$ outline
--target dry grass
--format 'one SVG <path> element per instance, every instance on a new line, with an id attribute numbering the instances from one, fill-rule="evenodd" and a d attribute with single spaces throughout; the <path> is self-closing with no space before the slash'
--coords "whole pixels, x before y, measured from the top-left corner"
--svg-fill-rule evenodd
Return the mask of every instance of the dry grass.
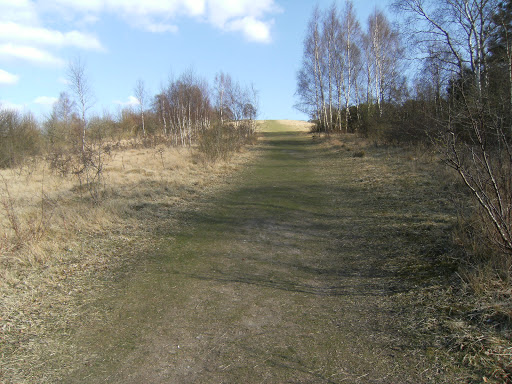
<path id="1" fill-rule="evenodd" d="M 152 148 L 133 148 L 127 144 L 123 149 L 115 150 L 106 158 L 100 205 L 92 201 L 78 190 L 76 181 L 71 176 L 63 177 L 51 172 L 46 161 L 38 159 L 20 168 L 0 171 L 0 315 L 0 383 L 16 383 L 35 382 L 30 379 L 40 366 L 49 364 L 43 357 L 72 352 L 65 341 L 67 335 L 81 320 L 84 310 L 120 271 L 129 264 L 127 248 L 135 255 L 158 225 L 164 224 L 158 220 L 162 209 L 176 209 L 193 203 L 198 197 L 217 188 L 229 174 L 250 158 L 251 153 L 247 151 L 239 153 L 228 163 L 219 163 L 214 166 L 205 166 L 197 161 L 193 149 L 167 147 L 163 145 Z M 166 212 L 166 225 L 172 225 L 172 216 Z M 50 375 L 42 381 L 51 382 L 52 369 L 45 369 Z"/>
<path id="2" fill-rule="evenodd" d="M 84 321 L 84 314 L 101 318 L 102 314 L 87 312 L 90 304 L 130 267 L 130 258 L 142 254 L 152 240 L 152 233 L 175 225 L 172 215 L 186 208 L 200 209 L 199 197 L 213 192 L 225 184 L 225 177 L 254 155 L 250 152 L 238 154 L 231 162 L 205 167 L 190 150 L 161 147 L 135 149 L 127 144 L 125 149 L 114 151 L 106 161 L 105 178 L 101 204 L 94 204 L 80 195 L 73 180 L 52 174 L 42 159 L 20 169 L 0 171 L 0 357 L 0 383 L 52 382 L 67 368 L 60 363 L 67 358 L 55 358 L 56 366 L 43 357 L 67 355 L 68 361 L 74 354 L 73 345 L 67 343 L 68 335 Z M 400 236 L 413 245 L 400 251 L 412 257 L 398 256 L 384 267 L 412 285 L 396 295 L 397 311 L 410 318 L 410 327 L 401 331 L 416 339 L 419 345 L 431 338 L 437 339 L 437 348 L 430 351 L 435 359 L 453 359 L 456 355 L 459 361 L 481 373 L 479 382 L 507 382 L 511 372 L 512 350 L 510 326 L 505 320 L 510 303 L 511 290 L 501 286 L 502 295 L 489 300 L 486 295 L 475 296 L 474 292 L 487 278 L 483 271 L 458 277 L 452 270 L 458 250 L 432 240 L 435 249 L 425 249 L 413 244 L 421 244 L 423 239 L 445 238 L 447 229 L 452 230 L 455 216 L 446 195 L 451 188 L 456 188 L 456 177 L 438 167 L 436 157 L 424 148 L 405 151 L 401 148 L 381 147 L 350 134 L 322 141 L 319 145 L 339 153 L 344 160 L 331 163 L 355 175 L 349 182 L 365 195 L 364 207 L 380 202 L 368 200 L 376 190 L 387 201 L 397 201 L 399 209 L 417 204 L 419 190 L 427 203 L 413 212 L 403 212 L 403 217 L 411 222 L 421 218 L 422 226 L 394 223 L 397 214 L 392 210 L 379 212 L 384 216 L 397 237 L 388 239 L 394 245 Z M 309 130 L 308 122 L 280 122 L 293 129 Z"/>
<path id="3" fill-rule="evenodd" d="M 434 242 L 444 227 L 441 217 L 432 217 L 431 212 L 444 212 L 429 205 L 429 196 L 418 198 L 423 185 L 409 188 L 428 180 L 422 170 L 399 157 L 400 150 L 361 147 L 368 155 L 357 159 L 341 145 L 349 146 L 358 152 L 360 143 L 342 137 L 334 150 L 324 142 L 269 121 L 261 148 L 262 156 L 242 173 L 236 183 L 208 202 L 197 213 L 187 212 L 181 221 L 180 229 L 162 233 L 161 241 L 146 252 L 151 258 L 119 291 L 119 316 L 114 312 L 109 321 L 97 321 L 97 327 L 85 328 L 84 334 L 101 334 L 85 345 L 101 345 L 102 352 L 89 351 L 80 361 L 93 354 L 91 367 L 96 368 L 97 377 L 88 367 L 72 376 L 78 382 L 288 382 L 455 382 L 441 364 L 433 366 L 423 360 L 422 344 L 410 343 L 402 334 L 404 319 L 393 311 L 393 287 L 409 287 L 391 272 L 416 262 L 416 255 Z M 112 349 L 105 349 L 101 335 L 117 334 L 107 343 Z M 431 265 L 420 256 L 424 272 Z M 419 237 L 426 237 L 426 241 L 416 242 Z"/>
<path id="4" fill-rule="evenodd" d="M 351 135 L 333 136 L 323 144 L 327 148 L 334 148 L 341 154 L 352 156 L 357 175 L 356 182 L 367 190 L 384 192 L 388 199 L 398 199 L 403 207 L 414 206 L 416 200 L 427 198 L 428 203 L 422 205 L 420 213 L 429 219 L 424 222 L 425 228 L 410 226 L 395 226 L 397 234 L 408 232 L 416 234 L 418 244 L 438 232 L 440 238 L 451 237 L 451 241 L 431 249 L 409 252 L 415 257 L 397 258 L 397 262 L 387 266 L 413 284 L 408 291 L 399 293 L 396 297 L 400 312 L 406 313 L 412 321 L 405 331 L 420 344 L 431 338 L 435 338 L 437 347 L 429 352 L 437 359 L 446 359 L 471 368 L 475 376 L 465 378 L 464 382 L 510 383 L 512 379 L 512 291 L 510 283 L 496 275 L 497 268 L 487 263 L 479 263 L 478 254 L 491 251 L 482 249 L 482 241 L 475 237 L 470 240 L 463 232 L 460 215 L 473 209 L 473 205 L 457 174 L 441 164 L 441 158 L 432 150 L 421 146 L 404 149 L 400 147 L 376 146 L 373 142 Z M 404 245 L 395 239 L 397 249 L 407 255 Z M 413 222 L 417 217 L 403 213 L 403 218 Z M 396 216 L 391 210 L 388 214 L 390 224 Z M 361 152 L 365 153 L 364 158 L 356 155 Z M 434 216 L 433 211 L 443 212 Z M 469 241 L 474 242 L 472 250 Z M 482 259 L 489 257 L 488 252 Z"/>
<path id="5" fill-rule="evenodd" d="M 289 120 L 278 120 L 277 123 L 285 126 L 291 128 L 291 130 L 307 132 L 311 131 L 311 129 L 313 126 L 313 124 L 305 121 Z"/>

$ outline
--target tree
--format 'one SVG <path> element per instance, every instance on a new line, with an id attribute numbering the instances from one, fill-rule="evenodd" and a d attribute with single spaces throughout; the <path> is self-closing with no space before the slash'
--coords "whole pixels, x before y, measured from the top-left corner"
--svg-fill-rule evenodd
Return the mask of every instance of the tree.
<path id="1" fill-rule="evenodd" d="M 311 119 L 316 121 L 320 130 L 326 130 L 327 126 L 326 115 L 326 105 L 324 89 L 324 62 L 325 58 L 322 51 L 324 46 L 321 40 L 321 19 L 320 10 L 317 5 L 313 11 L 308 25 L 305 38 L 303 43 L 304 47 L 302 66 L 297 75 L 297 89 L 296 93 L 300 100 L 296 108 L 309 115 Z"/>
<path id="2" fill-rule="evenodd" d="M 367 49 L 368 85 L 373 92 L 374 98 L 376 101 L 381 118 L 383 114 L 384 103 L 391 100 L 392 92 L 399 87 L 399 82 L 397 78 L 399 75 L 399 67 L 402 56 L 402 51 L 398 32 L 392 28 L 384 13 L 376 9 L 369 17 L 368 22 L 368 30 L 366 40 L 368 44 L 364 47 Z"/>
<path id="3" fill-rule="evenodd" d="M 69 63 L 67 75 L 71 90 L 75 97 L 77 106 L 79 107 L 81 128 L 80 132 L 81 146 L 81 151 L 84 152 L 86 145 L 87 113 L 94 103 L 92 89 L 89 80 L 87 76 L 85 64 L 81 58 L 78 57 Z"/>
<path id="4" fill-rule="evenodd" d="M 341 112 L 341 91 L 343 91 L 345 111 L 345 128 L 347 132 L 350 116 L 350 102 L 358 102 L 357 87 L 358 81 L 361 71 L 361 50 L 358 46 L 362 44 L 362 33 L 360 25 L 356 18 L 354 7 L 352 1 L 347 0 L 345 4 L 345 8 L 342 16 L 340 30 L 338 37 L 338 42 L 341 54 L 339 59 L 340 63 L 340 68 L 343 74 L 340 79 L 339 102 L 339 109 Z"/>
<path id="5" fill-rule="evenodd" d="M 497 0 L 397 0 L 395 4 L 396 9 L 407 13 L 407 23 L 412 30 L 416 46 L 433 65 L 433 73 L 449 72 L 447 92 L 444 96 L 448 105 L 447 110 L 436 117 L 441 127 L 436 138 L 446 164 L 455 170 L 480 207 L 482 223 L 490 245 L 496 247 L 507 255 L 507 276 L 510 275 L 510 258 L 512 252 L 512 136 L 508 127 L 510 123 L 510 108 L 500 108 L 499 92 L 504 74 L 510 74 L 509 56 L 510 2 L 500 4 Z"/>
<path id="6" fill-rule="evenodd" d="M 170 80 L 165 92 L 165 98 L 159 97 L 159 107 L 164 114 L 162 116 L 164 121 L 169 123 L 170 132 L 174 137 L 176 145 L 191 145 L 198 133 L 209 127 L 212 110 L 210 102 L 210 94 L 208 85 L 206 81 L 199 79 L 191 70 L 181 75 L 177 80 Z"/>
<path id="7" fill-rule="evenodd" d="M 136 83 L 134 90 L 135 97 L 137 98 L 139 104 L 139 108 L 141 119 L 142 128 L 143 136 L 146 137 L 146 132 L 144 115 L 145 105 L 146 107 L 147 93 L 143 80 L 139 79 Z"/>
<path id="8" fill-rule="evenodd" d="M 359 107 L 362 93 L 366 87 L 368 108 L 374 102 L 378 104 L 379 116 L 382 117 L 385 103 L 399 101 L 405 82 L 404 77 L 400 75 L 402 67 L 402 49 L 399 35 L 381 11 L 376 10 L 368 20 L 368 32 L 364 35 L 356 18 L 353 4 L 350 0 L 346 0 L 344 9 L 339 13 L 335 3 L 323 14 L 318 7 L 314 9 L 307 28 L 304 46 L 302 66 L 297 75 L 297 94 L 300 100 L 295 107 L 308 114 L 316 122 L 319 130 L 328 132 L 336 129 L 341 130 L 344 122 L 345 131 L 348 131 L 352 104 L 356 104 L 357 117 L 359 118 Z M 366 66 L 367 83 L 365 88 L 362 84 L 361 75 Z"/>
<path id="9" fill-rule="evenodd" d="M 80 133 L 78 131 L 78 135 L 73 135 L 74 127 L 76 120 L 76 105 L 70 98 L 66 92 L 61 92 L 58 99 L 54 104 L 50 115 L 44 123 L 45 133 L 51 145 L 62 145 L 70 142 L 71 136 L 80 137 Z"/>
<path id="10" fill-rule="evenodd" d="M 412 29 L 410 34 L 412 45 L 421 52 L 426 53 L 442 61 L 446 67 L 460 77 L 471 74 L 479 99 L 485 97 L 484 92 L 487 81 L 485 77 L 487 73 L 489 42 L 495 28 L 494 18 L 497 13 L 499 0 L 396 0 L 393 4 L 394 9 L 408 16 L 405 25 Z"/>
<path id="11" fill-rule="evenodd" d="M 493 18 L 495 29 L 494 34 L 490 37 L 489 50 L 490 55 L 489 62 L 490 66 L 489 70 L 491 80 L 495 80 L 490 86 L 492 90 L 489 94 L 501 97 L 502 94 L 507 105 L 505 108 L 512 116 L 512 0 L 499 3 L 497 11 Z"/>
<path id="12" fill-rule="evenodd" d="M 168 101 L 166 95 L 165 90 L 162 89 L 160 93 L 154 96 L 153 104 L 152 108 L 162 126 L 162 132 L 164 136 L 168 136 L 168 123 L 167 125 L 169 109 Z"/>
<path id="13" fill-rule="evenodd" d="M 326 128 L 328 131 L 334 129 L 333 109 L 335 108 L 333 100 L 334 90 L 335 86 L 334 82 L 337 77 L 336 72 L 340 72 L 340 68 L 335 64 L 340 61 L 335 59 L 341 54 L 337 51 L 336 41 L 340 30 L 340 25 L 338 17 L 338 10 L 334 1 L 323 17 L 321 42 L 323 46 L 323 51 L 326 56 L 325 64 L 326 68 L 323 69 L 324 75 L 326 77 L 328 97 L 327 98 L 328 108 L 326 108 L 325 113 Z M 339 104 L 337 108 L 339 111 Z"/>
<path id="14" fill-rule="evenodd" d="M 251 84 L 250 88 L 248 88 L 247 95 L 248 93 L 248 98 L 246 101 L 246 108 L 244 114 L 245 118 L 250 120 L 254 120 L 257 118 L 259 111 L 259 93 L 257 89 L 255 88 L 254 84 Z"/>
<path id="15" fill-rule="evenodd" d="M 222 125 L 227 112 L 228 116 L 230 113 L 227 109 L 226 95 L 232 87 L 232 79 L 230 75 L 225 73 L 221 71 L 215 75 L 214 84 L 214 89 L 215 93 L 214 98 L 215 102 L 215 106 Z"/>

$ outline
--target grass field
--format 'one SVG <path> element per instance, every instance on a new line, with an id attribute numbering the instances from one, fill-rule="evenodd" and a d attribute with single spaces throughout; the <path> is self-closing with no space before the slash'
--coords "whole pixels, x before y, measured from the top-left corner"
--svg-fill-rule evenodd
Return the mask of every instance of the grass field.
<path id="1" fill-rule="evenodd" d="M 468 304 L 457 280 L 459 249 L 452 239 L 458 216 L 446 193 L 454 178 L 440 170 L 430 153 L 378 146 L 350 135 L 325 139 L 308 134 L 308 124 L 289 121 L 268 121 L 261 124 L 259 144 L 238 155 L 233 163 L 208 167 L 196 162 L 190 151 L 170 149 L 128 149 L 115 153 L 107 163 L 105 197 L 101 205 L 92 205 L 78 197 L 73 185 L 39 170 L 4 173 L 10 194 L 4 193 L 24 228 L 30 228 L 30 217 L 40 218 L 42 187 L 50 212 L 49 229 L 23 247 L 13 247 L 15 237 L 8 217 L 2 284 L 0 381 L 11 383 L 70 382 L 83 383 L 199 382 L 432 383 L 499 382 L 500 357 L 510 352 L 505 335 L 488 327 L 485 332 L 467 319 Z M 33 180 L 32 193 L 14 195 L 14 180 Z"/>
<path id="2" fill-rule="evenodd" d="M 11 383 L 36 382 L 53 382 L 63 367 L 48 367 L 48 356 L 71 352 L 64 344 L 70 330 L 80 326 L 85 307 L 110 287 L 112 281 L 118 280 L 148 241 L 148 235 L 160 225 L 173 225 L 172 210 L 183 209 L 203 195 L 210 193 L 252 156 L 247 152 L 238 154 L 231 162 L 205 166 L 191 149 L 165 147 L 141 148 L 127 142 L 124 147 L 106 156 L 101 201 L 98 205 L 78 189 L 78 181 L 70 175 L 63 177 L 51 171 L 46 160 L 37 159 L 19 168 L 0 171 L 0 294 L 2 298 L 0 305 L 0 382 Z"/>

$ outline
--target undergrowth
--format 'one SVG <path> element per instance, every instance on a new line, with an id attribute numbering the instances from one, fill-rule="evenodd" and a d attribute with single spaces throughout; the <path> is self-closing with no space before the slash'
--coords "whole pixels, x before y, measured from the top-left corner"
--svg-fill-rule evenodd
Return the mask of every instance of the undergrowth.
<path id="1" fill-rule="evenodd" d="M 487 244 L 481 215 L 456 174 L 443 165 L 436 151 L 424 146 L 391 146 L 345 135 L 340 137 L 332 137 L 328 140 L 341 151 L 354 148 L 354 158 L 361 152 L 373 158 L 379 153 L 394 157 L 398 168 L 394 171 L 406 178 L 423 173 L 427 179 L 413 183 L 401 191 L 404 200 L 409 193 L 431 194 L 433 200 L 450 207 L 453 225 L 448 229 L 449 242 L 438 249 L 430 249 L 415 259 L 406 261 L 396 269 L 413 287 L 406 293 L 398 293 L 397 299 L 402 311 L 408 313 L 412 320 L 408 333 L 420 343 L 433 337 L 438 348 L 432 353 L 435 358 L 447 359 L 472 369 L 475 375 L 463 378 L 464 382 L 512 383 L 512 284 L 511 277 L 512 267 L 511 258 Z M 385 183 L 392 185 L 392 178 L 382 168 L 380 176 L 388 178 Z M 418 236 L 418 242 L 424 241 L 431 233 Z M 428 254 L 438 254 L 432 260 Z M 362 175 L 362 181 L 366 181 L 368 176 Z M 425 184 L 419 188 L 417 182 Z"/>

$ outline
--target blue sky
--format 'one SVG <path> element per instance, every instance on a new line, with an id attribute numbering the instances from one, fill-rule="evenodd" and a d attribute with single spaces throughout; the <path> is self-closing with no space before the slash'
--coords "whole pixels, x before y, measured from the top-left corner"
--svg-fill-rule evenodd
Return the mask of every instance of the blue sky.
<path id="1" fill-rule="evenodd" d="M 95 99 L 94 112 L 100 113 L 105 110 L 115 113 L 123 106 L 133 102 L 134 85 L 141 78 L 152 96 L 173 76 L 177 76 L 189 69 L 211 82 L 217 72 L 224 71 L 243 84 L 253 84 L 259 91 L 261 119 L 306 119 L 305 115 L 292 108 L 295 101 L 296 73 L 301 64 L 303 39 L 307 23 L 314 5 L 318 3 L 325 10 L 333 0 L 308 1 L 304 0 L 0 0 L 0 102 L 3 107 L 31 110 L 39 119 L 51 110 L 51 105 L 62 91 L 69 91 L 65 80 L 69 62 L 79 56 L 83 62 Z M 369 15 L 376 7 L 386 10 L 387 0 L 354 0 L 359 19 L 364 26 Z M 338 0 L 337 4 L 343 6 L 345 0 Z"/>

